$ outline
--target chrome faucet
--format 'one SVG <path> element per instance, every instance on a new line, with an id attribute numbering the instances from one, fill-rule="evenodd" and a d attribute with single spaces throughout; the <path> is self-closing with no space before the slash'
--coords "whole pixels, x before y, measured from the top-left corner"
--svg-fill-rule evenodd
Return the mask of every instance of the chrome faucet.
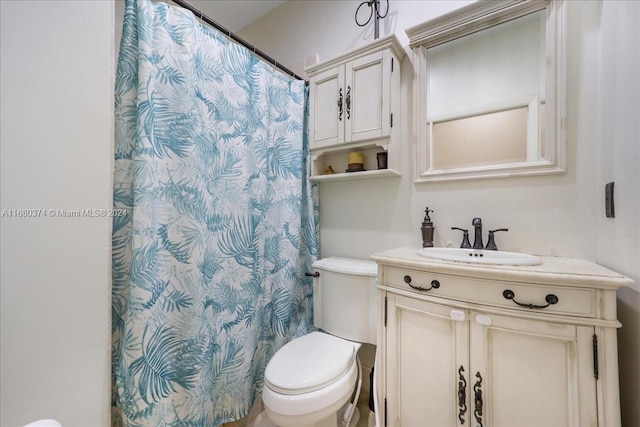
<path id="1" fill-rule="evenodd" d="M 482 222 L 481 218 L 475 217 L 477 218 L 473 218 L 472 223 L 475 229 L 474 235 L 474 239 L 473 248 L 476 249 L 483 249 L 484 247 L 482 240 Z"/>

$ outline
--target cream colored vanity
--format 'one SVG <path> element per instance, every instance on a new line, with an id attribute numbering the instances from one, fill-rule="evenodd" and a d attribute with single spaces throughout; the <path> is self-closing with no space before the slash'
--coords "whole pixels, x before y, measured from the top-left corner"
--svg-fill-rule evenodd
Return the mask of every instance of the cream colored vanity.
<path id="1" fill-rule="evenodd" d="M 377 379 L 381 425 L 411 427 L 446 426 L 575 426 L 620 426 L 616 328 L 621 326 L 616 317 L 616 288 L 633 283 L 630 279 L 596 264 L 584 260 L 542 256 L 542 265 L 533 266 L 482 265 L 431 259 L 419 256 L 417 246 L 384 251 L 371 257 L 378 265 L 379 320 Z"/>

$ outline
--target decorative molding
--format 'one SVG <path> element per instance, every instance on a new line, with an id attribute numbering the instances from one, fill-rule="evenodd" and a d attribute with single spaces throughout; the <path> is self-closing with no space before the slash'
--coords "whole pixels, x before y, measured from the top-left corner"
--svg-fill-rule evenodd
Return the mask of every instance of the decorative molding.
<path id="1" fill-rule="evenodd" d="M 337 66 L 347 61 L 351 61 L 375 52 L 381 51 L 385 49 L 390 48 L 396 56 L 399 62 L 405 57 L 405 51 L 400 44 L 397 38 L 394 34 L 392 34 L 379 39 L 363 47 L 352 50 L 339 56 L 310 66 L 305 69 L 306 73 L 309 78 L 314 76 L 325 69 Z"/>
<path id="2" fill-rule="evenodd" d="M 512 0 L 506 1 L 482 0 L 451 12 L 434 19 L 410 28 L 405 31 L 411 41 L 409 45 L 412 49 L 417 46 L 431 47 L 486 29 L 517 18 L 546 8 L 552 0 Z"/>

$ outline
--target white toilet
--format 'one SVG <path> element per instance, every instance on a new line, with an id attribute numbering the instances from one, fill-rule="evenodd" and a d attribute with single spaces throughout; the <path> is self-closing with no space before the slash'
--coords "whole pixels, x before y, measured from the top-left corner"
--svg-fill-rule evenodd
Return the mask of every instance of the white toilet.
<path id="1" fill-rule="evenodd" d="M 377 265 L 373 261 L 331 257 L 315 261 L 313 268 L 319 275 L 314 281 L 313 291 L 314 305 L 314 325 L 325 332 L 313 332 L 287 343 L 270 360 L 265 371 L 265 383 L 262 396 L 267 416 L 275 425 L 285 427 L 344 427 L 348 418 L 353 426 L 358 418 L 356 406 L 347 405 L 354 392 L 357 398 L 362 378 L 357 352 L 362 343 L 376 344 L 376 287 Z M 352 407 L 354 412 L 349 416 Z"/>

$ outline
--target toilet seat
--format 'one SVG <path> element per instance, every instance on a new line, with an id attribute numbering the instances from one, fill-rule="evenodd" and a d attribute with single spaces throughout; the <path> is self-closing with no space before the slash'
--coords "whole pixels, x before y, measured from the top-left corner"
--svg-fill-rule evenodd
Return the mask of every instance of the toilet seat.
<path id="1" fill-rule="evenodd" d="M 270 360 L 265 371 L 265 385 L 272 390 L 283 395 L 296 395 L 308 393 L 328 387 L 346 375 L 353 367 L 358 349 L 361 345 L 325 333 L 313 332 L 302 337 L 293 340 L 281 348 Z"/>

